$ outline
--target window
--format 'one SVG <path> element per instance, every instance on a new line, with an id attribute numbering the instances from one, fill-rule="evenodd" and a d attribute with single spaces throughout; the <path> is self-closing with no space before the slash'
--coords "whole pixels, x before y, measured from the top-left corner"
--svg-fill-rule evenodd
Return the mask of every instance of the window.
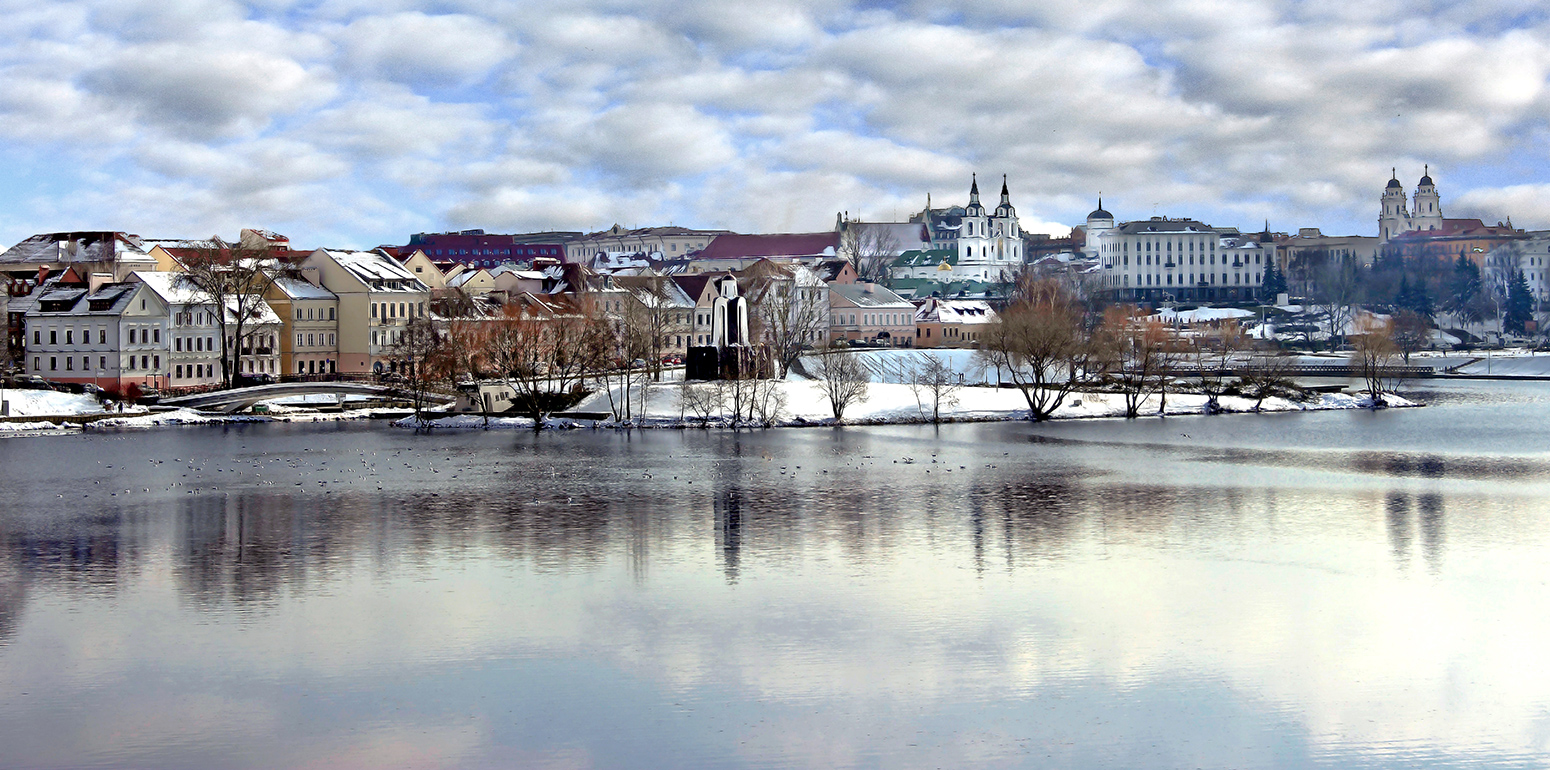
<path id="1" fill-rule="evenodd" d="M 107 366 L 107 360 L 105 356 L 100 356 L 98 368 L 106 370 Z"/>
<path id="2" fill-rule="evenodd" d="M 33 370 L 37 371 L 41 370 L 40 361 L 40 357 L 34 357 L 33 362 Z"/>
<path id="3" fill-rule="evenodd" d="M 153 356 L 153 368 L 159 370 L 160 368 L 160 359 L 159 355 L 155 355 L 157 356 Z"/>
<path id="4" fill-rule="evenodd" d="M 175 378 L 179 379 L 183 378 L 183 365 L 175 365 Z"/>
<path id="5" fill-rule="evenodd" d="M 335 320 L 335 310 L 332 306 L 328 310 L 328 320 Z"/>
<path id="6" fill-rule="evenodd" d="M 99 344 L 106 344 L 106 327 L 102 328 L 99 328 Z"/>
<path id="7" fill-rule="evenodd" d="M 140 358 L 140 369 L 149 369 L 149 357 L 143 354 Z M 158 359 L 159 362 L 159 356 Z"/>
<path id="8" fill-rule="evenodd" d="M 303 346 L 303 335 L 299 331 L 296 335 L 296 346 L 299 347 Z"/>
<path id="9" fill-rule="evenodd" d="M 378 318 L 378 308 L 377 303 L 371 303 L 371 318 Z"/>
<path id="10" fill-rule="evenodd" d="M 65 359 L 65 365 L 66 371 L 74 371 L 74 361 L 73 357 L 67 356 Z"/>
<path id="11" fill-rule="evenodd" d="M 309 347 L 313 346 L 314 335 L 308 333 L 307 338 L 307 346 Z"/>
<path id="12" fill-rule="evenodd" d="M 335 344 L 335 336 L 332 332 L 328 336 L 328 344 L 331 346 Z"/>
<path id="13" fill-rule="evenodd" d="M 54 371 L 57 370 L 57 361 L 55 357 L 51 356 L 49 360 L 50 360 L 50 371 Z"/>
<path id="14" fill-rule="evenodd" d="M 35 330 L 33 337 L 33 345 L 41 345 L 41 330 Z"/>
<path id="15" fill-rule="evenodd" d="M 57 330 L 50 329 L 50 345 L 57 345 Z"/>
<path id="16" fill-rule="evenodd" d="M 73 344 L 74 338 L 73 329 L 66 329 L 65 334 L 65 340 L 66 344 Z"/>
<path id="17" fill-rule="evenodd" d="M 152 329 L 153 338 L 153 342 L 159 344 L 160 342 L 160 331 L 159 327 L 157 327 Z"/>

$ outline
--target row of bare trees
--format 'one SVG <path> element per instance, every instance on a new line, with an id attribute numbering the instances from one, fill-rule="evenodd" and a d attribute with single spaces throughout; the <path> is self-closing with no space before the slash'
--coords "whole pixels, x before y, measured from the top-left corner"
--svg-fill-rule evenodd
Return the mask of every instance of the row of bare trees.
<path id="1" fill-rule="evenodd" d="M 1188 374 L 1208 398 L 1207 411 L 1219 409 L 1218 398 L 1232 381 L 1259 406 L 1265 397 L 1286 388 L 1290 361 L 1270 350 L 1256 350 L 1245 332 L 1234 321 L 1177 329 L 1131 306 L 1108 306 L 1096 320 L 1066 283 L 1050 279 L 1030 279 L 1020 284 L 1010 305 L 983 336 L 980 354 L 986 366 L 1023 394 L 1033 421 L 1047 420 L 1076 393 L 1089 390 L 1117 390 L 1123 397 L 1127 417 L 1137 417 L 1147 402 L 1155 398 L 1159 412 L 1166 410 L 1168 390 L 1181 374 Z"/>

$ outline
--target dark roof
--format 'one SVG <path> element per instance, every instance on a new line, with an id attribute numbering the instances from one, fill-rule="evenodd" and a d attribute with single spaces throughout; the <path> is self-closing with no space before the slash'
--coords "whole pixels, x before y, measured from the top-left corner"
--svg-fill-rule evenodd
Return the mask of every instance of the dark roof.
<path id="1" fill-rule="evenodd" d="M 1181 233 L 1188 232 L 1217 233 L 1214 229 L 1198 221 L 1189 219 L 1168 219 L 1159 217 L 1151 219 L 1124 223 L 1119 229 L 1122 234 L 1138 234 L 1151 232 L 1164 233 Z"/>
<path id="2" fill-rule="evenodd" d="M 1386 189 L 1402 189 L 1402 184 L 1395 178 L 1391 178 L 1387 184 Z"/>
<path id="3" fill-rule="evenodd" d="M 672 280 L 676 283 L 693 302 L 698 302 L 707 283 L 719 274 L 711 273 L 693 275 L 678 275 L 672 276 Z"/>
<path id="4" fill-rule="evenodd" d="M 1113 215 L 1103 208 L 1101 195 L 1098 200 L 1098 205 L 1096 209 L 1087 215 L 1087 220 L 1098 219 L 1104 219 L 1113 220 Z"/>
<path id="5" fill-rule="evenodd" d="M 837 251 L 839 243 L 839 234 L 834 232 L 815 233 L 761 234 L 725 234 L 716 236 L 698 255 L 700 259 L 728 259 L 756 257 L 798 257 L 833 256 Z"/>

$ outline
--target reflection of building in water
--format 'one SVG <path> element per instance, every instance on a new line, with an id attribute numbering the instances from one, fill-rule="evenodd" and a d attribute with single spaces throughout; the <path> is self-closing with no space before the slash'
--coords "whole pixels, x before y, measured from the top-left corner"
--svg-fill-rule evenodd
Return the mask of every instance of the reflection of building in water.
<path id="1" fill-rule="evenodd" d="M 725 576 L 728 583 L 736 583 L 739 576 L 742 535 L 743 493 L 738 487 L 729 487 L 712 499 L 716 524 L 716 543 Z"/>
<path id="2" fill-rule="evenodd" d="M 1408 496 L 1401 492 L 1390 492 L 1385 499 L 1387 528 L 1393 554 L 1398 568 L 1405 569 L 1409 564 L 1409 554 L 1412 538 L 1409 516 L 1410 501 Z"/>
<path id="3" fill-rule="evenodd" d="M 1444 542 L 1444 500 L 1441 494 L 1434 493 L 1420 495 L 1417 499 L 1418 517 L 1423 555 L 1431 572 L 1435 573 L 1439 571 Z"/>

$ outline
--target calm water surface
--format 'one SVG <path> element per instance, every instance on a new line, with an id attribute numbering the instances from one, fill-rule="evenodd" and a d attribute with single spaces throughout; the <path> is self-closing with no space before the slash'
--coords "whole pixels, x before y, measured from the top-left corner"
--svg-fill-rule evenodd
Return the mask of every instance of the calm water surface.
<path id="1" fill-rule="evenodd" d="M 0 767 L 1082 767 L 1542 767 L 1550 762 L 1550 386 L 1445 382 L 1420 393 L 1428 409 L 1125 421 L 636 434 L 467 432 L 417 435 L 377 425 L 262 425 L 0 440 Z"/>

